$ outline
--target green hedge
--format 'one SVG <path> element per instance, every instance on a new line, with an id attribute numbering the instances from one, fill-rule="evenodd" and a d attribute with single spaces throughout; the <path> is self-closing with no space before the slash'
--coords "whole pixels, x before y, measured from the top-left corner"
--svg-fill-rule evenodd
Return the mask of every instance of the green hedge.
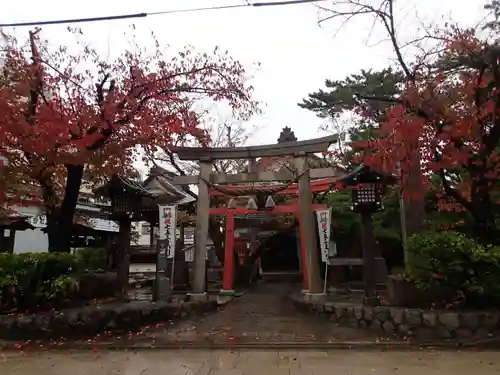
<path id="1" fill-rule="evenodd" d="M 78 267 L 80 272 L 84 271 L 88 271 L 105 269 L 106 265 L 107 257 L 106 250 L 102 248 L 84 248 L 76 250 L 75 255 L 78 263 Z"/>
<path id="2" fill-rule="evenodd" d="M 406 248 L 408 256 L 407 263 L 407 272 L 409 279 L 422 289 L 427 290 L 438 288 L 449 290 L 457 297 L 461 298 L 463 303 L 472 307 L 485 307 L 500 306 L 500 247 L 486 247 L 460 233 L 451 231 L 443 232 L 425 232 L 414 235 L 407 242 Z"/>
<path id="3" fill-rule="evenodd" d="M 77 275 L 86 272 L 103 268 L 105 261 L 105 249 L 82 249 L 73 254 L 65 253 L 33 253 L 11 254 L 0 254 L 0 311 L 7 311 L 13 309 L 20 311 L 33 310 L 50 306 L 56 306 L 73 295 L 78 288 Z"/>

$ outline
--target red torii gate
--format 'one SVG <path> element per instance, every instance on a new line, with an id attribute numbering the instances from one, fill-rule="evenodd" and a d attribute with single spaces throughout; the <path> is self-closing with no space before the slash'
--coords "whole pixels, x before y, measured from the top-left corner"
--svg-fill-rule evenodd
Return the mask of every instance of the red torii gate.
<path id="1" fill-rule="evenodd" d="M 223 285 L 223 291 L 229 291 L 233 290 L 234 275 L 234 253 L 236 240 L 234 235 L 235 227 L 235 214 L 295 214 L 299 221 L 299 233 L 301 261 L 303 265 L 302 269 L 303 279 L 305 289 L 309 289 L 308 280 L 306 254 L 302 231 L 302 223 L 298 199 L 299 192 L 297 183 L 294 183 L 282 190 L 274 193 L 278 195 L 292 195 L 297 197 L 295 204 L 281 205 L 277 205 L 269 209 L 260 210 L 256 210 L 245 208 L 230 208 L 226 207 L 212 208 L 209 211 L 211 215 L 226 215 L 226 230 L 224 260 Z M 267 191 L 276 187 L 273 185 L 266 186 L 260 185 L 228 185 L 223 187 L 225 191 L 236 193 L 241 192 L 249 192 L 249 195 Z M 320 180 L 315 180 L 310 183 L 312 192 L 320 192 L 329 191 L 338 180 L 337 178 L 328 178 Z M 209 196 L 232 196 L 211 187 L 209 191 Z M 328 209 L 326 204 L 312 204 L 313 211 Z"/>
<path id="2" fill-rule="evenodd" d="M 303 241 L 302 228 L 302 221 L 299 212 L 299 203 L 288 205 L 278 205 L 271 209 L 261 210 L 253 210 L 245 208 L 234 208 L 234 209 L 223 207 L 210 209 L 210 214 L 215 215 L 226 215 L 226 231 L 225 244 L 224 263 L 223 286 L 223 290 L 228 291 L 233 290 L 234 270 L 234 256 L 235 238 L 234 234 L 235 228 L 235 214 L 296 214 L 299 220 L 299 231 L 301 259 L 303 265 L 302 270 L 305 289 L 309 288 L 306 257 L 305 245 Z M 312 207 L 314 211 L 322 210 L 327 208 L 327 204 L 316 204 Z"/>

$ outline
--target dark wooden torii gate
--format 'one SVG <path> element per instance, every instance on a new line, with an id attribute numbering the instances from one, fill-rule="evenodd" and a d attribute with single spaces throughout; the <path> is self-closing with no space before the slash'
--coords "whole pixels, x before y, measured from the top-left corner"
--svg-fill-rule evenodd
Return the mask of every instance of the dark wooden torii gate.
<path id="1" fill-rule="evenodd" d="M 305 266 L 307 270 L 307 286 L 311 295 L 321 295 L 323 291 L 320 266 L 320 255 L 316 239 L 312 200 L 311 179 L 316 179 L 336 177 L 339 171 L 335 168 L 327 168 L 309 169 L 309 155 L 316 153 L 326 152 L 330 145 L 338 141 L 338 135 L 334 135 L 311 140 L 290 142 L 268 145 L 227 148 L 174 148 L 170 151 L 175 152 L 181 161 L 199 161 L 199 176 L 178 176 L 173 179 L 174 185 L 183 185 L 198 184 L 198 192 L 193 282 L 191 300 L 203 300 L 207 298 L 205 281 L 206 262 L 205 257 L 207 249 L 208 231 L 210 208 L 210 185 L 247 183 L 271 181 L 287 181 L 291 183 L 298 181 L 299 218 L 301 222 L 302 242 L 305 254 Z M 263 157 L 294 156 L 295 171 L 259 172 L 255 170 L 255 159 Z M 250 172 L 231 175 L 212 172 L 213 161 L 226 159 L 248 159 Z"/>

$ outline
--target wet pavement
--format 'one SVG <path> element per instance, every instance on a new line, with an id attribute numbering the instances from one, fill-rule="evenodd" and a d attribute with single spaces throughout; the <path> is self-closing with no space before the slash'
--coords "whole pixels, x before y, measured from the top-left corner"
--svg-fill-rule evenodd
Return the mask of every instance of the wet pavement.
<path id="1" fill-rule="evenodd" d="M 201 344 L 211 345 L 226 344 L 296 343 L 372 342 L 380 340 L 374 332 L 357 328 L 341 327 L 327 320 L 323 317 L 308 315 L 298 311 L 293 305 L 288 295 L 298 287 L 291 284 L 263 284 L 223 306 L 216 312 L 201 316 L 196 316 L 187 320 L 163 325 L 157 325 L 145 328 L 139 335 L 133 335 L 135 342 L 149 342 L 163 345 L 168 344 L 183 344 L 195 346 Z"/>
<path id="2" fill-rule="evenodd" d="M 19 349 L 72 349 L 95 348 L 101 349 L 174 348 L 208 349 L 239 348 L 267 349 L 271 347 L 284 349 L 341 348 L 356 346 L 357 348 L 374 346 L 387 348 L 408 347 L 409 342 L 401 339 L 380 337 L 375 332 L 359 328 L 342 327 L 323 316 L 302 313 L 293 304 L 289 294 L 300 291 L 300 285 L 289 283 L 263 283 L 240 295 L 228 303 L 219 307 L 218 310 L 163 322 L 143 327 L 138 331 L 107 331 L 96 336 L 81 340 L 61 339 L 49 341 L 32 341 L 14 342 L 0 341 L 0 347 Z"/>
<path id="3" fill-rule="evenodd" d="M 476 374 L 487 375 L 500 374 L 500 357 L 497 352 L 446 352 L 412 351 L 392 352 L 342 350 L 330 351 L 213 351 L 184 349 L 180 351 L 170 350 L 149 350 L 134 352 L 93 352 L 89 351 L 77 352 L 50 352 L 28 353 L 18 352 L 0 353 L 0 374 L 19 375 L 82 375 L 86 374 L 99 375 L 252 375 L 327 375 L 391 375 L 465 375 Z"/>

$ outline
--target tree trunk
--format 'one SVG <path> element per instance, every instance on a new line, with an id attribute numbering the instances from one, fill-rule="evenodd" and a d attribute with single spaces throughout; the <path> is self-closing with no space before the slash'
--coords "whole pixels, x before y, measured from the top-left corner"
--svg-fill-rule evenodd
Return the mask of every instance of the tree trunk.
<path id="1" fill-rule="evenodd" d="M 423 229 L 426 215 L 425 208 L 424 188 L 422 182 L 422 176 L 420 156 L 418 153 L 418 147 L 416 150 L 410 157 L 410 168 L 406 177 L 407 179 L 407 187 L 409 191 L 409 196 L 403 197 L 404 201 L 403 210 L 405 228 L 401 228 L 405 237 L 409 238 Z"/>
<path id="2" fill-rule="evenodd" d="M 471 203 L 468 208 L 474 220 L 473 233 L 479 242 L 485 245 L 496 245 L 500 244 L 500 234 L 496 224 L 494 208 L 492 203 L 488 180 L 486 178 L 488 172 L 485 161 L 483 161 L 482 166 L 477 166 L 471 170 L 472 185 L 471 188 Z"/>
<path id="3" fill-rule="evenodd" d="M 56 242 L 54 250 L 60 252 L 70 252 L 72 236 L 73 234 L 73 221 L 75 213 L 82 181 L 83 177 L 84 167 L 83 165 L 66 165 L 67 177 L 63 201 L 62 202 L 57 219 L 56 230 L 57 235 L 55 239 Z"/>
<path id="4" fill-rule="evenodd" d="M 57 247 L 57 213 L 58 215 L 56 196 L 54 189 L 52 185 L 52 181 L 44 174 L 40 174 L 37 179 L 42 189 L 42 194 L 47 222 L 46 227 L 46 232 L 48 236 L 48 251 L 52 252 L 56 251 Z"/>
<path id="5" fill-rule="evenodd" d="M 48 238 L 48 251 L 51 252 L 57 252 L 58 250 L 58 238 L 57 217 L 57 213 L 58 212 L 55 211 L 51 212 L 46 212 L 47 223 L 46 230 Z"/>
<path id="6" fill-rule="evenodd" d="M 492 212 L 487 210 L 482 211 L 477 211 L 473 213 L 474 223 L 473 232 L 474 230 L 474 236 L 477 238 L 478 242 L 484 245 L 493 245 L 497 246 L 500 245 L 500 231 L 498 230 L 494 216 Z"/>
<path id="7" fill-rule="evenodd" d="M 472 202 L 473 210 L 471 214 L 474 220 L 474 235 L 481 244 L 488 245 L 500 245 L 500 232 L 497 227 L 489 192 L 481 189 L 472 195 Z"/>

